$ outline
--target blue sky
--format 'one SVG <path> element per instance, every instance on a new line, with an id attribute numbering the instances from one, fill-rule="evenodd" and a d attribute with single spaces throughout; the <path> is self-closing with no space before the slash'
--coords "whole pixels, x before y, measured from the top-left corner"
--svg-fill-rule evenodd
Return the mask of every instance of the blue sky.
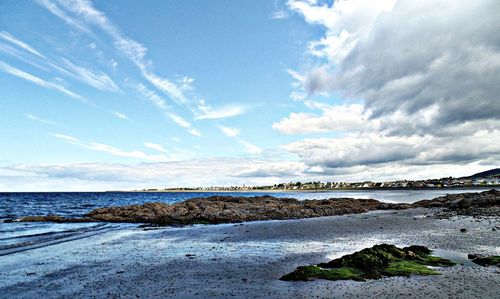
<path id="1" fill-rule="evenodd" d="M 359 180 L 371 177 L 389 178 L 424 177 L 446 173 L 452 175 L 485 169 L 497 163 L 498 150 L 463 152 L 459 144 L 446 154 L 436 149 L 436 145 L 447 144 L 454 128 L 463 129 L 463 144 L 476 137 L 478 127 L 490 127 L 481 137 L 487 140 L 496 137 L 498 116 L 471 111 L 458 105 L 465 101 L 454 93 L 437 95 L 444 86 L 430 86 L 432 96 L 420 97 L 410 91 L 446 70 L 427 67 L 427 74 L 414 65 L 434 66 L 444 52 L 481 66 L 485 59 L 495 59 L 498 52 L 497 41 L 476 39 L 478 28 L 471 28 L 468 36 L 452 24 L 437 23 L 429 1 L 412 8 L 408 1 L 381 1 L 375 4 L 365 1 L 318 2 L 314 1 L 130 1 L 41 0 L 37 1 L 8 1 L 0 3 L 0 157 L 0 190 L 103 190 L 112 188 L 276 183 L 291 180 Z M 399 31 L 381 30 L 403 19 L 410 8 L 420 10 L 436 32 L 436 44 L 441 34 L 482 45 L 491 52 L 478 53 L 476 48 L 457 53 L 451 51 L 453 45 L 434 44 L 425 40 L 418 55 L 411 55 L 396 47 L 381 52 L 377 37 L 383 37 L 384 44 L 397 45 L 401 38 L 420 39 L 418 26 L 409 21 Z M 487 14 L 495 2 L 482 1 L 468 14 L 465 7 L 450 12 L 464 19 L 482 16 L 496 28 L 497 22 Z M 498 69 L 493 67 L 485 84 L 473 86 L 479 96 L 473 99 L 487 105 L 494 103 L 492 86 Z M 473 118 L 462 117 L 444 107 L 454 107 Z M 392 60 L 400 56 L 399 68 Z M 444 138 L 435 130 L 446 131 Z M 405 94 L 398 89 L 411 90 Z"/>

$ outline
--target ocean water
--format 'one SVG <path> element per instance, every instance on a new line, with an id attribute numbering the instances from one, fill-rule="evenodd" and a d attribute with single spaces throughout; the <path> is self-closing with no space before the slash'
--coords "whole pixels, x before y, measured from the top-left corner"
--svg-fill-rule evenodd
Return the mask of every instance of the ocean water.
<path id="1" fill-rule="evenodd" d="M 430 199 L 450 193 L 479 192 L 488 189 L 438 189 L 416 190 L 354 190 L 299 192 L 80 192 L 20 193 L 0 193 L 0 256 L 20 251 L 70 240 L 104 232 L 126 226 L 122 225 L 99 223 L 67 223 L 63 224 L 45 223 L 28 223 L 16 222 L 15 220 L 25 216 L 30 216 L 55 214 L 67 217 L 80 217 L 94 209 L 101 207 L 116 206 L 156 202 L 173 203 L 192 198 L 205 197 L 214 195 L 251 196 L 269 195 L 277 197 L 292 197 L 300 200 L 311 199 L 340 198 L 373 198 L 384 202 L 399 203 L 412 203 L 424 199 Z"/>

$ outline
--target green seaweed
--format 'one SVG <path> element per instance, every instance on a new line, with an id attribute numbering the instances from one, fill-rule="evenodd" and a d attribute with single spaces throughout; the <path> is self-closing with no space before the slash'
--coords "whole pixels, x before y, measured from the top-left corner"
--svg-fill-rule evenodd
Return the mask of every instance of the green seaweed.
<path id="1" fill-rule="evenodd" d="M 397 262 L 388 263 L 390 264 L 384 269 L 383 273 L 387 276 L 400 276 L 421 275 L 437 275 L 441 274 L 437 272 L 420 263 L 413 261 L 401 261 Z"/>
<path id="2" fill-rule="evenodd" d="M 434 256 L 429 256 L 431 255 L 424 257 L 422 263 L 426 265 L 433 266 L 452 266 L 456 264 L 448 259 L 445 259 L 440 257 Z"/>
<path id="3" fill-rule="evenodd" d="M 440 274 L 427 266 L 440 266 L 445 267 L 454 265 L 455 263 L 447 259 L 430 255 L 432 251 L 424 246 L 415 245 L 403 248 L 399 248 L 393 245 L 385 244 L 380 244 L 333 260 L 327 263 L 323 263 L 316 265 L 298 267 L 295 271 L 286 275 L 281 278 L 283 280 L 301 280 L 305 281 L 313 279 L 342 280 L 348 279 L 361 281 L 367 279 L 379 279 L 385 276 L 435 275 Z"/>
<path id="4" fill-rule="evenodd" d="M 330 269 L 323 269 L 316 265 L 312 265 L 308 266 L 302 266 L 297 268 L 297 270 L 282 277 L 281 280 L 294 281 L 305 281 L 310 280 L 315 278 L 319 279 L 334 280 L 358 280 L 360 281 L 365 280 L 360 276 L 364 273 L 355 268 L 345 267 Z"/>

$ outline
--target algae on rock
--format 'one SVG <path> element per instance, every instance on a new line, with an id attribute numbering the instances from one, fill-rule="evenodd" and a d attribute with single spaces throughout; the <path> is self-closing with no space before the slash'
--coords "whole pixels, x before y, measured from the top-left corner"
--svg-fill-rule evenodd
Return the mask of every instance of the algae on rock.
<path id="1" fill-rule="evenodd" d="M 472 261 L 475 263 L 482 266 L 499 266 L 500 268 L 500 256 L 498 256 L 494 255 L 496 256 L 480 257 L 476 258 Z"/>
<path id="2" fill-rule="evenodd" d="M 327 263 L 299 267 L 294 271 L 283 276 L 280 280 L 293 281 L 305 281 L 315 279 L 338 280 L 351 280 L 362 281 L 368 279 L 379 279 L 383 277 L 419 275 L 437 275 L 440 273 L 427 266 L 451 266 L 456 264 L 450 260 L 430 255 L 432 251 L 426 247 L 415 245 L 403 248 L 399 248 L 393 245 L 381 244 L 333 260 Z"/>

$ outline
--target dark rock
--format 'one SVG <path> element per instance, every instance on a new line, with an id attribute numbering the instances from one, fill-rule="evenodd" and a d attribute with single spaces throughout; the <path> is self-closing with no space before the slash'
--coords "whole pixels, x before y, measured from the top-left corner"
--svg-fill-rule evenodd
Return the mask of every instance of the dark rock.
<path id="1" fill-rule="evenodd" d="M 496 217 L 500 216 L 500 191 L 494 189 L 492 190 L 476 193 L 472 193 L 450 194 L 430 200 L 424 200 L 416 202 L 411 207 L 424 207 L 428 208 L 435 207 L 442 207 L 447 209 L 436 214 L 437 217 L 442 218 L 448 218 L 454 216 L 466 216 L 481 217 L 485 216 L 490 217 Z"/>
<path id="2" fill-rule="evenodd" d="M 447 207 L 451 209 L 465 209 L 473 207 L 475 208 L 480 207 L 492 207 L 500 205 L 500 191 L 493 189 L 488 191 L 456 194 L 449 194 L 445 196 L 435 198 L 431 200 L 423 200 L 416 202 L 411 205 L 414 207 Z"/>
<path id="3" fill-rule="evenodd" d="M 473 260 L 472 262 L 482 266 L 500 266 L 500 256 L 490 256 L 488 257 L 479 257 Z"/>
<path id="4" fill-rule="evenodd" d="M 468 230 L 467 229 L 463 228 L 459 230 L 461 231 L 460 232 L 464 233 Z"/>
<path id="5" fill-rule="evenodd" d="M 173 204 L 157 203 L 148 203 L 141 205 L 136 205 L 102 208 L 94 210 L 78 221 L 128 222 L 133 223 L 150 223 L 158 225 L 234 223 L 247 221 L 285 219 L 292 219 L 362 213 L 379 209 L 382 203 L 372 199 L 353 199 L 349 198 L 299 201 L 291 198 L 276 198 L 269 196 L 247 197 L 212 196 L 207 198 L 196 198 Z M 41 221 L 70 222 L 66 218 L 55 216 L 48 216 L 40 217 L 26 217 L 21 221 Z M 384 204 L 384 208 L 388 208 L 390 204 Z"/>
<path id="6" fill-rule="evenodd" d="M 472 260 L 482 257 L 482 255 L 478 254 L 468 254 L 468 259 Z"/>

